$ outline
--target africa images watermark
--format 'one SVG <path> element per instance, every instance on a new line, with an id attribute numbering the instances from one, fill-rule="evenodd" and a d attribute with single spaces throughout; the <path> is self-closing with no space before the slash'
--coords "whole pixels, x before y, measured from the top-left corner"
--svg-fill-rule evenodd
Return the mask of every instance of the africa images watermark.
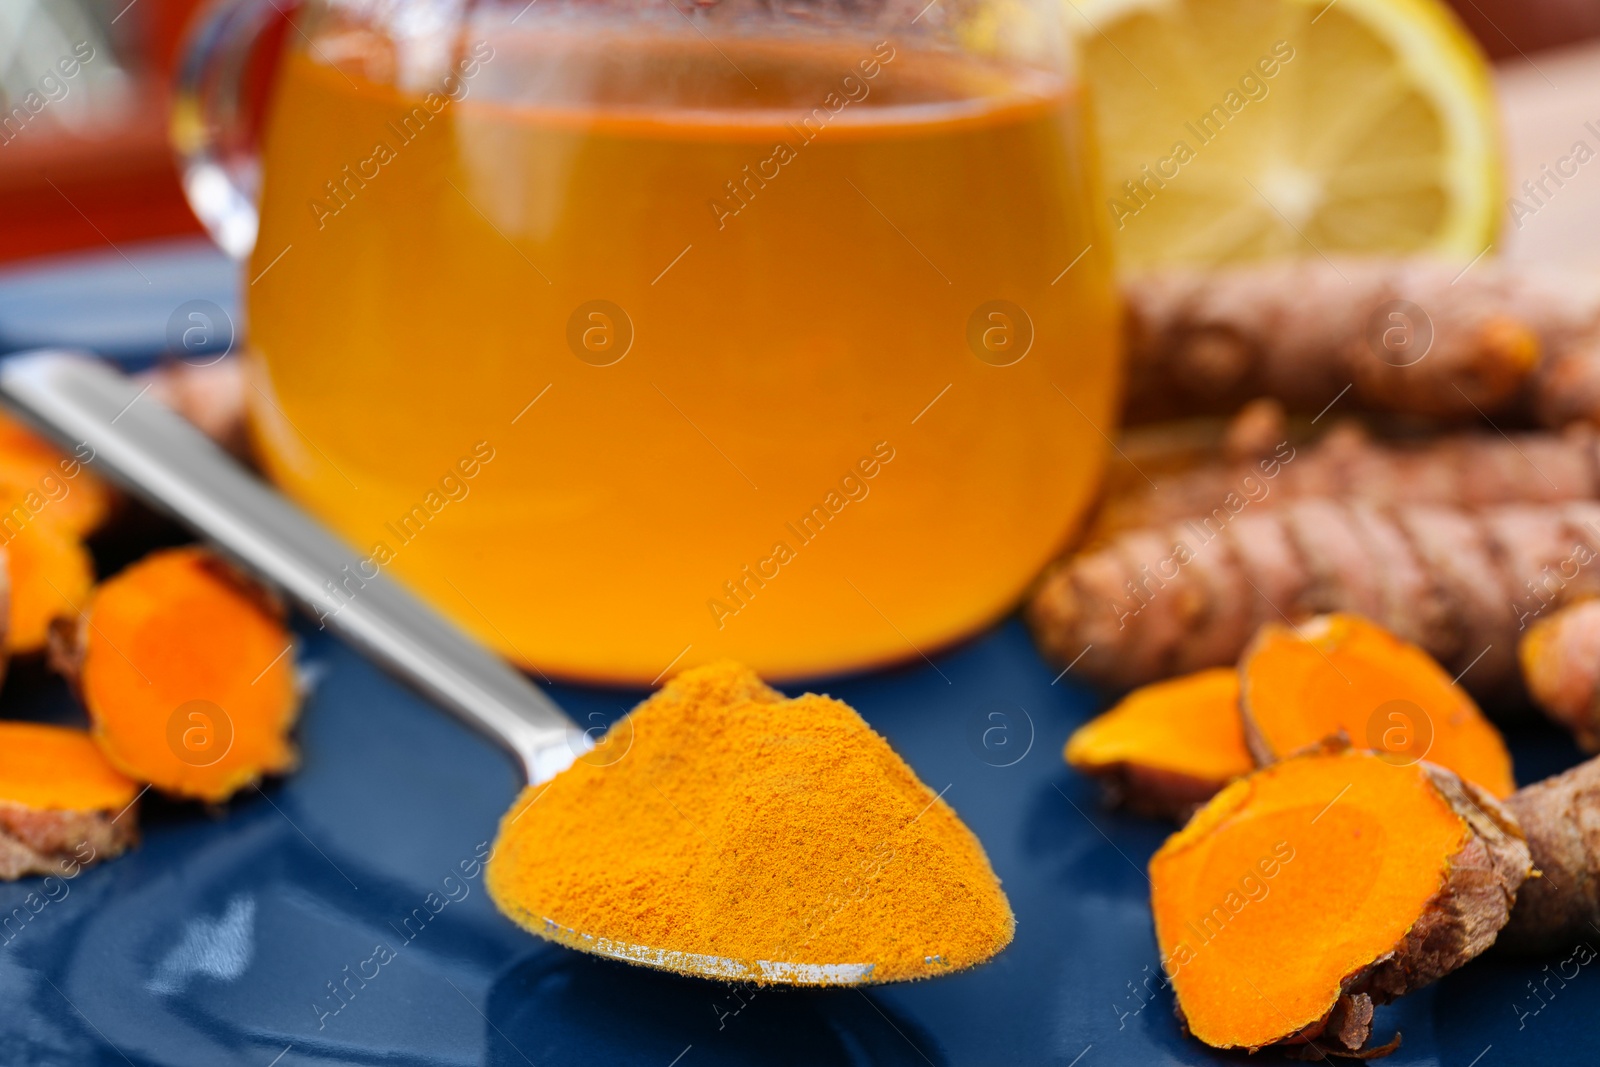
<path id="1" fill-rule="evenodd" d="M 1593 542 L 1575 541 L 1572 552 L 1555 564 L 1547 564 L 1536 578 L 1523 581 L 1526 595 L 1512 602 L 1510 606 L 1517 617 L 1519 630 L 1523 630 L 1547 610 L 1570 600 L 1566 595 L 1566 587 L 1577 579 L 1581 570 L 1597 558 L 1596 546 L 1600 544 L 1600 530 L 1593 521 L 1581 523 L 1581 529 L 1594 536 Z"/>
<path id="2" fill-rule="evenodd" d="M 867 83 L 881 74 L 882 66 L 892 61 L 898 53 L 887 40 L 875 44 L 872 56 L 859 61 L 856 68 L 860 76 L 853 72 L 842 76 L 839 90 L 828 91 L 818 106 L 786 126 L 794 134 L 793 143 L 787 140 L 775 143 L 768 158 L 742 167 L 742 178 L 724 182 L 730 203 L 725 203 L 721 193 L 707 201 L 719 231 L 725 229 L 729 218 L 735 217 L 748 207 L 758 191 L 780 175 L 783 168 L 799 157 L 799 151 L 814 141 L 833 119 L 851 104 L 865 101 L 872 89 Z"/>
<path id="3" fill-rule="evenodd" d="M 1520 186 L 1520 196 L 1508 197 L 1506 207 L 1517 229 L 1522 229 L 1527 219 L 1536 215 L 1549 204 L 1557 192 L 1578 176 L 1581 168 L 1596 157 L 1597 151 L 1587 138 L 1579 138 L 1573 142 L 1568 151 L 1550 163 L 1541 163 L 1538 176 L 1523 181 Z M 1584 130 L 1600 145 L 1600 126 L 1593 120 L 1584 123 Z"/>
<path id="4" fill-rule="evenodd" d="M 1253 67 L 1245 71 L 1238 80 L 1238 89 L 1229 89 L 1220 100 L 1193 121 L 1186 121 L 1183 126 L 1196 141 L 1192 147 L 1186 139 L 1177 139 L 1167 154 L 1154 162 L 1141 165 L 1138 176 L 1124 180 L 1121 189 L 1127 199 L 1112 196 L 1107 201 L 1112 220 L 1119 230 L 1125 227 L 1127 219 L 1136 216 L 1151 203 L 1168 182 L 1179 177 L 1182 168 L 1197 157 L 1198 150 L 1219 137 L 1228 124 L 1242 112 L 1249 103 L 1263 101 L 1270 93 L 1269 83 L 1295 56 L 1295 50 L 1286 40 L 1273 42 L 1270 53 L 1259 57 Z"/>
<path id="5" fill-rule="evenodd" d="M 1139 570 L 1139 578 L 1126 581 L 1126 589 L 1130 603 L 1112 603 L 1110 607 L 1122 629 L 1147 606 L 1167 583 L 1176 579 L 1184 566 L 1191 562 L 1204 547 L 1214 541 L 1250 503 L 1262 503 L 1271 493 L 1271 482 L 1296 455 L 1294 447 L 1287 440 L 1279 443 L 1272 455 L 1259 460 L 1257 465 L 1262 477 L 1250 473 L 1241 478 L 1237 489 L 1228 492 L 1209 515 L 1185 521 L 1184 526 L 1193 537 L 1194 545 L 1182 539 L 1174 540 L 1170 555 L 1152 564 L 1143 564 Z"/>
<path id="6" fill-rule="evenodd" d="M 1137 985 L 1132 979 L 1126 982 L 1128 993 L 1122 998 L 1132 1006 L 1126 1007 L 1114 1001 L 1110 1005 L 1117 1018 L 1119 1031 L 1125 1029 L 1129 1018 L 1137 1016 L 1154 1000 L 1158 990 L 1170 988 L 1180 970 L 1198 957 L 1199 952 L 1222 936 L 1234 920 L 1251 905 L 1265 901 L 1271 892 L 1271 882 L 1295 857 L 1295 849 L 1287 840 L 1279 840 L 1272 845 L 1270 854 L 1262 856 L 1238 878 L 1233 889 L 1196 920 L 1187 920 L 1184 925 L 1184 935 L 1174 945 L 1172 951 L 1161 958 L 1159 971 L 1143 966 Z"/>
<path id="7" fill-rule="evenodd" d="M 1259 904 L 1270 896 L 1271 882 L 1295 857 L 1296 851 L 1288 841 L 1281 840 L 1273 844 L 1270 854 L 1261 858 L 1237 880 L 1236 887 L 1196 920 L 1187 920 L 1184 925 L 1187 935 L 1177 940 L 1172 949 L 1160 962 L 1170 984 L 1182 968 L 1196 959 L 1199 951 L 1222 935 L 1233 920 L 1251 904 Z"/>
<path id="8" fill-rule="evenodd" d="M 86 840 L 78 843 L 71 857 L 59 860 L 59 874 L 46 875 L 42 880 L 37 891 L 29 891 L 20 904 L 8 914 L 0 915 L 0 944 L 8 944 L 15 940 L 32 921 L 50 905 L 64 900 L 71 892 L 70 881 L 97 860 L 97 853 L 92 843 Z"/>
<path id="9" fill-rule="evenodd" d="M 428 891 L 422 903 L 402 918 L 400 926 L 391 925 L 400 939 L 394 944 L 384 941 L 378 942 L 370 955 L 357 962 L 353 968 L 347 963 L 336 978 L 325 983 L 329 993 L 310 1004 L 320 1030 L 325 1029 L 329 1019 L 339 1014 L 355 1000 L 358 994 L 381 975 L 382 969 L 398 957 L 400 951 L 416 939 L 427 926 L 452 903 L 459 903 L 470 895 L 472 882 L 478 878 L 495 852 L 488 840 L 478 844 L 472 857 L 460 860 L 457 866 L 458 874 L 453 871 L 440 878 L 439 891 Z"/>
<path id="10" fill-rule="evenodd" d="M 796 522 L 785 522 L 785 528 L 795 541 L 794 547 L 786 540 L 778 540 L 773 544 L 769 555 L 758 560 L 754 565 L 746 564 L 735 577 L 723 583 L 724 595 L 708 598 L 707 606 L 718 630 L 725 628 L 727 619 L 738 614 L 747 607 L 758 591 L 781 573 L 781 568 L 797 558 L 798 550 L 817 538 L 823 531 L 851 502 L 864 500 L 870 492 L 869 483 L 897 454 L 886 440 L 875 443 L 870 454 L 861 458 L 838 479 L 838 489 L 831 489 Z"/>
<path id="11" fill-rule="evenodd" d="M 438 90 L 429 92 L 398 123 L 388 121 L 385 135 L 377 139 L 369 156 L 341 168 L 342 179 L 325 181 L 327 201 L 314 197 L 307 202 L 319 231 L 325 228 L 327 221 L 349 207 L 361 190 L 383 173 L 383 168 L 398 158 L 400 150 L 422 135 L 434 118 L 444 111 L 452 101 L 459 102 L 470 94 L 470 82 L 495 55 L 494 48 L 485 41 L 478 41 L 471 47 L 469 57 L 459 60 L 454 69 L 442 77 Z"/>
<path id="12" fill-rule="evenodd" d="M 394 521 L 384 523 L 384 528 L 396 538 L 394 547 L 383 539 L 375 540 L 367 556 L 341 569 L 341 576 L 331 577 L 324 582 L 323 604 L 316 607 L 319 628 L 325 628 L 326 619 L 336 614 L 357 597 L 368 581 L 375 580 L 387 565 L 453 502 L 465 501 L 471 490 L 470 483 L 496 455 L 496 450 L 486 441 L 478 441 L 469 455 L 462 456 L 417 503 Z"/>
<path id="13" fill-rule="evenodd" d="M 55 465 L 60 474 L 46 473 L 40 476 L 36 485 L 17 497 L 9 509 L 0 514 L 0 547 L 8 545 L 40 514 L 53 504 L 59 503 L 70 495 L 73 481 L 95 457 L 95 450 L 84 441 L 75 447 L 72 456 L 60 458 Z"/>
<path id="14" fill-rule="evenodd" d="M 1583 941 L 1578 944 L 1565 959 L 1556 964 L 1553 973 L 1550 963 L 1542 967 L 1543 979 L 1537 984 L 1530 978 L 1526 983 L 1530 995 L 1522 999 L 1530 1005 L 1525 1008 L 1514 1002 L 1511 1006 L 1519 1024 L 1518 1030 L 1525 1029 L 1529 1018 L 1539 1015 L 1568 983 L 1577 978 L 1581 970 L 1597 958 L 1597 951 L 1589 941 Z"/>
<path id="15" fill-rule="evenodd" d="M 53 70 L 47 69 L 11 110 L 0 115 L 0 145 L 8 145 L 29 128 L 30 124 L 51 105 L 65 99 L 70 93 L 70 83 L 97 54 L 94 46 L 85 40 L 73 45 L 72 52 L 57 59 Z"/>

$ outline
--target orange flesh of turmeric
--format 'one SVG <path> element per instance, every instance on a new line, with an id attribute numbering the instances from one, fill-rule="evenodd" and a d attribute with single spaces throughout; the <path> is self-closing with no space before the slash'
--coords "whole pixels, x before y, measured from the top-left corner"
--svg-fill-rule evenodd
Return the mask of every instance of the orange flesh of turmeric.
<path id="1" fill-rule="evenodd" d="M 1353 746 L 1380 751 L 1389 762 L 1408 763 L 1424 758 L 1448 769 L 1502 799 L 1515 790 L 1510 757 L 1501 736 L 1468 696 L 1428 654 L 1357 615 L 1333 614 L 1312 619 L 1295 630 L 1273 624 L 1263 628 L 1241 661 L 1242 701 L 1247 733 L 1262 763 L 1289 755 L 1343 732 Z"/>
<path id="2" fill-rule="evenodd" d="M 1150 863 L 1153 911 L 1161 955 L 1191 1033 L 1213 1047 L 1257 1048 L 1286 1038 L 1323 1018 L 1334 1007 L 1344 981 L 1395 948 L 1444 885 L 1451 859 L 1469 839 L 1469 827 L 1432 786 L 1423 767 L 1397 767 L 1357 751 L 1285 760 L 1227 787 L 1158 850 Z"/>
<path id="3" fill-rule="evenodd" d="M 1246 744 L 1240 716 L 1238 672 L 1232 668 L 1215 668 L 1139 688 L 1128 695 L 1113 708 L 1076 730 L 1065 748 L 1065 759 L 1071 766 L 1092 773 L 1124 764 L 1149 768 L 1221 785 L 1256 768 Z"/>
<path id="4" fill-rule="evenodd" d="M 927 977 L 974 965 L 996 954 L 1011 940 L 1015 920 L 981 845 L 960 819 L 849 706 L 815 694 L 787 701 L 741 665 L 721 663 L 685 672 L 611 728 L 601 746 L 545 785 L 529 787 L 504 818 L 486 878 L 490 893 L 502 911 L 532 932 L 580 949 L 597 950 L 589 934 L 615 943 L 732 960 L 727 977 L 772 980 L 759 963 L 874 964 L 873 983 Z M 695 974 L 681 956 L 632 961 Z"/>
<path id="5" fill-rule="evenodd" d="M 74 617 L 88 601 L 93 585 L 93 565 L 87 550 L 75 534 L 46 524 L 36 524 L 26 527 L 6 544 L 6 562 L 10 583 L 9 621 L 5 639 L 6 648 L 17 655 L 41 651 L 45 647 L 51 622 L 58 617 Z"/>
<path id="6" fill-rule="evenodd" d="M 114 768 L 86 732 L 65 727 L 21 722 L 0 722 L 0 801 L 38 810 L 119 812 L 135 799 L 139 786 Z"/>
<path id="7" fill-rule="evenodd" d="M 0 517 L 12 517 L 11 530 L 38 521 L 84 537 L 100 526 L 110 510 L 110 495 L 104 484 L 75 457 L 66 456 L 10 418 L 0 414 Z"/>
<path id="8" fill-rule="evenodd" d="M 278 618 L 210 553 L 194 547 L 156 552 L 104 583 L 94 596 L 81 634 L 82 652 L 79 687 L 91 718 L 94 735 L 110 760 L 126 773 L 170 793 L 217 802 L 265 774 L 289 770 L 296 758 L 288 736 L 298 707 L 290 636 Z"/>

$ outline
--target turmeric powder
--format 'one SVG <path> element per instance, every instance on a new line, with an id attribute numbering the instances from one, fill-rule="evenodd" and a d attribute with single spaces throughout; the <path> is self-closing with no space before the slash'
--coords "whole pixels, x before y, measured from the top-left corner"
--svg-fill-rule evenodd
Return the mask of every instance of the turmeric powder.
<path id="1" fill-rule="evenodd" d="M 1372 753 L 1327 751 L 1284 760 L 1228 785 L 1151 858 L 1152 907 L 1163 965 L 1175 989 L 1180 1015 L 1191 1034 L 1213 1047 L 1255 1049 L 1275 1044 L 1308 1045 L 1315 1056 L 1382 1052 L 1367 1049 L 1374 1007 L 1445 975 L 1488 948 L 1507 921 L 1519 887 L 1530 874 L 1530 850 L 1512 817 L 1487 793 L 1428 763 L 1393 766 Z"/>
<path id="2" fill-rule="evenodd" d="M 84 615 L 53 630 L 52 660 L 74 683 L 90 716 L 93 736 L 118 770 L 169 793 L 218 803 L 262 776 L 291 770 L 297 757 L 288 736 L 299 705 L 291 640 L 283 622 L 283 609 L 266 591 L 204 548 L 188 547 L 155 552 L 107 581 L 95 592 Z"/>
<path id="3" fill-rule="evenodd" d="M 137 797 L 138 785 L 114 769 L 85 732 L 58 726 L 18 722 L 0 722 L 0 880 L 12 880 L 31 874 L 75 874 L 78 867 L 118 855 L 132 845 L 137 837 L 135 812 L 129 809 Z"/>
<path id="4" fill-rule="evenodd" d="M 598 758 L 581 758 L 546 785 L 529 787 L 504 818 L 485 879 L 500 910 L 539 936 L 581 949 L 668 970 L 766 982 L 813 984 L 896 981 L 940 975 L 982 962 L 1010 943 L 1013 914 L 980 844 L 955 814 L 849 706 L 820 695 L 785 699 L 740 665 L 720 663 L 684 672 L 612 727 Z"/>
<path id="5" fill-rule="evenodd" d="M 1499 733 L 1462 689 L 1425 653 L 1359 616 L 1338 613 L 1311 619 L 1295 628 L 1269 623 L 1256 636 L 1239 664 L 1244 735 L 1258 762 L 1265 764 L 1341 735 L 1355 747 L 1378 751 L 1388 761 L 1412 763 L 1425 758 L 1504 800 L 1515 789 L 1509 754 Z"/>
<path id="6" fill-rule="evenodd" d="M 1064 755 L 1069 766 L 1104 779 L 1111 800 L 1143 813 L 1157 816 L 1184 818 L 1229 782 L 1255 769 L 1255 762 L 1246 744 L 1239 704 L 1239 672 L 1230 668 L 1214 668 L 1136 689 L 1113 708 L 1076 730 L 1067 743 Z"/>

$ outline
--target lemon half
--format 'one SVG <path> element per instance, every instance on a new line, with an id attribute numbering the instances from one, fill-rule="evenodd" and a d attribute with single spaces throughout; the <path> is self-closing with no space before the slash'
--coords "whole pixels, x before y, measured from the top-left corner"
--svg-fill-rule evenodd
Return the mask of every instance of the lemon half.
<path id="1" fill-rule="evenodd" d="M 1203 265 L 1288 255 L 1426 252 L 1469 261 L 1493 242 L 1499 216 L 1500 160 L 1496 113 L 1488 67 L 1479 49 L 1444 6 L 1432 0 L 1065 0 L 1069 24 L 1080 41 L 1098 134 L 1103 197 L 1123 269 L 1179 263 Z"/>

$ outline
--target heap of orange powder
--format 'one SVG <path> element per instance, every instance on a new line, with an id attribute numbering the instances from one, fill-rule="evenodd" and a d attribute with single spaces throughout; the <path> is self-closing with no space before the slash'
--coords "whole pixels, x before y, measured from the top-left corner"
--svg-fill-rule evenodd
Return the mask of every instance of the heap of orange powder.
<path id="1" fill-rule="evenodd" d="M 536 934 L 576 947 L 671 970 L 705 974 L 704 957 L 717 958 L 720 977 L 815 984 L 860 980 L 884 982 L 933 976 L 983 962 L 1009 944 L 1016 925 L 1008 902 L 979 842 L 949 806 L 846 704 L 815 694 L 787 700 L 740 664 L 721 663 L 685 672 L 612 727 L 602 744 L 546 785 L 529 787 L 504 818 L 487 875 L 487 888 L 502 911 Z M 772 964 L 819 965 L 801 973 Z M 864 977 L 849 965 L 872 964 Z"/>

